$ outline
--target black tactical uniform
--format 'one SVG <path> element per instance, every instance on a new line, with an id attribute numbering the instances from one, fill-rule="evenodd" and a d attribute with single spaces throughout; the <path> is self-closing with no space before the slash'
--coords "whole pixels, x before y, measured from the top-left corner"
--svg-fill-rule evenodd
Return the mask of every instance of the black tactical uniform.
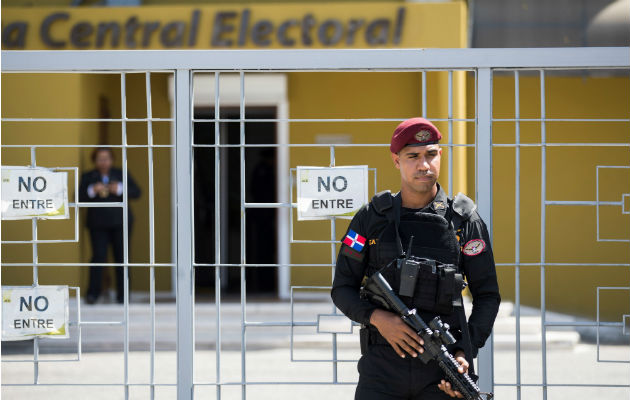
<path id="1" fill-rule="evenodd" d="M 445 375 L 433 360 L 425 365 L 419 359 L 410 357 L 401 358 L 370 322 L 370 316 L 377 306 L 360 297 L 360 288 L 364 278 L 380 270 L 397 294 L 400 288 L 400 271 L 395 260 L 403 251 L 408 252 L 409 239 L 413 235 L 412 255 L 458 266 L 459 272 L 464 274 L 473 297 L 473 309 L 467 324 L 469 333 L 461 328 L 466 322 L 462 307 L 448 307 L 459 302 L 451 295 L 460 291 L 437 288 L 432 273 L 420 271 L 414 293 L 411 297 L 399 296 L 407 305 L 418 309 L 419 315 L 427 322 L 437 315 L 450 325 L 457 342 L 448 348 L 453 353 L 459 349 L 464 350 L 472 370 L 472 359 L 490 334 L 499 307 L 500 299 L 494 261 L 486 226 L 477 213 L 471 200 L 462 195 L 450 200 L 438 185 L 438 193 L 431 203 L 422 209 L 401 208 L 400 194 L 392 196 L 389 192 L 379 194 L 356 214 L 351 222 L 338 256 L 332 292 L 333 303 L 349 318 L 362 324 L 362 357 L 358 365 L 360 376 L 355 398 L 360 400 L 373 399 L 451 399 L 436 386 Z"/>

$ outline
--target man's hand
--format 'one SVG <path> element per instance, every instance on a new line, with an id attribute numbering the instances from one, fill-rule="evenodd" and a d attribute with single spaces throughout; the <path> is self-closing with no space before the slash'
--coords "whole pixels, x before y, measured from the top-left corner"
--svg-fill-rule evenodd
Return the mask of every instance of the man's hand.
<path id="1" fill-rule="evenodd" d="M 116 181 L 111 181 L 108 186 L 109 188 L 109 192 L 117 195 L 118 194 L 120 182 Z"/>
<path id="2" fill-rule="evenodd" d="M 380 333 L 388 342 L 398 355 L 405 359 L 405 352 L 413 357 L 417 357 L 418 352 L 423 354 L 424 350 L 422 346 L 424 343 L 420 336 L 415 332 L 397 315 L 381 309 L 375 309 L 370 318 L 370 323 L 377 328 Z"/>
<path id="3" fill-rule="evenodd" d="M 100 182 L 98 182 L 93 185 L 93 189 L 95 193 L 100 194 L 106 188 L 104 184 Z"/>
<path id="4" fill-rule="evenodd" d="M 456 398 L 463 398 L 463 395 L 459 392 L 453 389 L 450 382 L 446 382 L 445 380 L 441 380 L 441 384 L 438 384 L 438 388 L 446 393 L 451 397 Z M 463 351 L 460 350 L 456 352 L 455 357 L 456 361 L 460 364 L 458 371 L 463 374 L 467 372 L 469 365 L 465 358 L 465 355 Z"/>

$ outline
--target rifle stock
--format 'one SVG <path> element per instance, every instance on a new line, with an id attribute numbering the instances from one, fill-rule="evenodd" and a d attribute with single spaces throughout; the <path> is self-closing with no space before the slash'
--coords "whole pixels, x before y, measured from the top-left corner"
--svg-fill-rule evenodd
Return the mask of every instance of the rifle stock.
<path id="1" fill-rule="evenodd" d="M 454 389 L 458 391 L 468 400 L 489 400 L 493 398 L 493 393 L 482 393 L 479 388 L 467 373 L 459 373 L 458 369 L 460 365 L 448 351 L 444 345 L 453 344 L 455 340 L 448 330 L 448 325 L 442 323 L 439 317 L 435 318 L 427 325 L 423 319 L 417 314 L 415 309 L 410 310 L 394 292 L 389 284 L 380 273 L 377 272 L 367 280 L 362 292 L 370 301 L 382 307 L 399 315 L 407 325 L 414 329 L 424 341 L 424 352 L 420 354 L 420 359 L 425 364 L 432 360 L 436 361 L 441 369 L 445 372 L 448 381 L 450 381 Z"/>

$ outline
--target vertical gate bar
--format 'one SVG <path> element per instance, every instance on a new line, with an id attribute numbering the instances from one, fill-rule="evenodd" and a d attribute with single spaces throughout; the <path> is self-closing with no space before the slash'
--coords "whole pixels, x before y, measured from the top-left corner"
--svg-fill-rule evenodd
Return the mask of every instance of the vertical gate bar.
<path id="1" fill-rule="evenodd" d="M 426 77 L 426 70 L 423 70 L 421 74 L 422 88 L 422 96 L 421 94 L 422 100 L 422 117 L 426 118 L 427 116 L 427 98 Z"/>
<path id="2" fill-rule="evenodd" d="M 155 323 L 155 269 L 153 264 L 155 263 L 155 227 L 154 220 L 155 216 L 154 209 L 154 181 L 153 158 L 152 102 L 151 89 L 151 73 L 146 71 L 145 76 L 147 111 L 147 130 L 149 185 L 149 230 L 150 270 L 150 311 L 151 315 L 150 356 L 150 396 L 151 400 L 155 399 L 155 342 L 156 338 Z"/>
<path id="3" fill-rule="evenodd" d="M 215 215 L 215 265 L 215 297 L 216 319 L 216 344 L 215 348 L 216 374 L 216 399 L 221 400 L 221 335 L 221 267 L 219 265 L 221 262 L 221 229 L 220 178 L 221 149 L 219 148 L 220 140 L 220 122 L 218 121 L 220 117 L 220 74 L 217 70 L 215 73 L 215 97 L 214 101 L 215 107 L 214 111 L 215 117 L 214 125 L 215 143 L 214 151 L 215 161 L 215 207 L 214 211 Z"/>
<path id="4" fill-rule="evenodd" d="M 241 264 L 240 268 L 241 276 L 241 349 L 241 387 L 242 399 L 246 400 L 246 304 L 246 272 L 244 264 L 246 263 L 245 254 L 246 247 L 245 236 L 245 150 L 244 146 L 245 142 L 245 106 L 244 102 L 245 92 L 245 85 L 244 72 L 240 70 L 240 98 L 239 102 L 240 112 L 239 129 L 240 133 L 239 137 L 240 147 L 240 214 L 241 218 L 240 223 L 240 237 L 241 249 L 240 259 Z"/>
<path id="5" fill-rule="evenodd" d="M 37 287 L 39 285 L 38 276 L 38 247 L 37 240 L 38 236 L 37 217 L 32 217 L 32 239 L 33 241 L 32 246 L 33 274 L 33 287 Z M 39 384 L 39 339 L 36 335 L 33 340 L 34 377 L 34 384 Z M 36 147 L 30 147 L 31 167 L 36 167 Z"/>
<path id="6" fill-rule="evenodd" d="M 129 261 L 128 252 L 129 251 L 128 244 L 129 237 L 128 236 L 128 192 L 127 194 L 128 184 L 127 155 L 127 139 L 126 124 L 127 120 L 126 105 L 126 72 L 121 73 L 121 110 L 122 156 L 123 178 L 123 258 L 124 306 L 124 386 L 125 400 L 129 399 L 129 361 L 128 357 L 129 347 L 129 286 L 128 265 Z"/>
<path id="7" fill-rule="evenodd" d="M 520 325 L 520 119 L 520 95 L 519 70 L 514 70 L 515 90 L 515 182 L 515 312 L 516 334 L 516 360 L 517 400 L 521 400 L 521 351 L 520 342 L 521 338 Z"/>
<path id="8" fill-rule="evenodd" d="M 545 203 L 546 199 L 546 139 L 545 86 L 545 72 L 541 68 L 540 73 L 540 78 L 541 136 L 541 217 L 541 223 L 540 227 L 541 231 L 540 242 L 541 283 L 541 316 L 542 376 L 542 380 L 543 400 L 547 400 L 547 377 L 546 342 L 546 295 L 545 268 L 546 256 L 545 252 L 546 236 L 546 207 Z"/>
<path id="9" fill-rule="evenodd" d="M 176 299 L 177 317 L 177 400 L 190 400 L 193 396 L 193 367 L 194 345 L 193 304 L 192 237 L 191 233 L 192 219 L 192 195 L 191 131 L 192 115 L 190 70 L 178 69 L 175 73 L 175 108 L 176 140 L 175 144 L 177 180 L 176 184 L 177 196 L 177 291 Z"/>
<path id="10" fill-rule="evenodd" d="M 453 185 L 453 160 L 454 156 L 453 137 L 453 93 L 453 71 L 449 69 L 448 74 L 448 141 L 448 155 L 449 153 L 448 162 L 448 195 L 452 197 L 454 192 Z"/>
<path id="11" fill-rule="evenodd" d="M 478 206 L 478 212 L 487 225 L 490 237 L 492 239 L 492 140 L 492 70 L 488 68 L 479 68 L 477 78 L 477 134 L 476 147 L 476 199 Z M 493 392 L 493 336 L 491 333 L 484 347 L 480 349 L 478 356 L 479 385 L 482 390 L 488 392 Z"/>
<path id="12" fill-rule="evenodd" d="M 332 349 L 333 353 L 332 357 L 333 363 L 332 362 L 333 372 L 333 384 L 338 382 L 337 343 L 337 334 L 332 332 Z M 332 216 L 330 220 L 331 224 L 331 255 L 332 265 L 336 265 L 336 221 L 336 217 Z M 331 145 L 330 148 L 330 166 L 334 167 L 336 163 L 335 156 L 335 146 Z M 335 267 L 332 267 L 332 279 L 334 279 Z M 332 312 L 336 314 L 336 307 L 333 303 L 332 308 L 333 308 Z"/>

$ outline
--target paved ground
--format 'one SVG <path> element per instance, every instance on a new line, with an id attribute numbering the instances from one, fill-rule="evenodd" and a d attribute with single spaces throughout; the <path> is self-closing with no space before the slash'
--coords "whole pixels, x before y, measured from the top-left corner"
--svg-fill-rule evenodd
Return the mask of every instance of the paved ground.
<path id="1" fill-rule="evenodd" d="M 96 386 L 71 387 L 67 386 L 12 387 L 5 384 L 33 383 L 33 363 L 4 362 L 2 366 L 2 399 L 124 399 L 123 389 L 119 386 L 105 386 L 122 382 L 124 378 L 124 355 L 116 350 L 120 348 L 122 328 L 100 326 L 83 329 L 84 351 L 80 362 L 42 362 L 39 368 L 40 383 L 66 384 L 71 383 L 91 384 Z M 355 362 L 339 363 L 337 380 L 346 384 L 337 385 L 323 384 L 332 381 L 333 372 L 331 362 L 291 361 L 290 332 L 288 327 L 272 328 L 249 328 L 247 338 L 248 350 L 245 360 L 247 382 L 266 383 L 247 385 L 247 399 L 292 399 L 319 400 L 352 399 L 357 376 Z M 627 385 L 630 380 L 630 363 L 597 363 L 597 346 L 581 341 L 577 331 L 548 331 L 547 366 L 548 382 L 552 384 L 588 384 Z M 197 307 L 197 348 L 195 363 L 196 398 L 216 399 L 216 387 L 202 384 L 216 381 L 216 353 L 214 349 L 216 315 L 212 305 Z M 223 399 L 240 399 L 242 366 L 240 348 L 240 305 L 225 304 L 222 311 L 223 339 L 221 358 L 221 381 L 232 384 L 222 388 Z M 150 382 L 150 354 L 147 350 L 150 318 L 146 317 L 146 304 L 133 304 L 130 313 L 132 336 L 129 358 L 129 383 L 144 384 Z M 157 311 L 158 331 L 158 349 L 155 361 L 155 383 L 174 385 L 176 377 L 176 354 L 173 350 L 174 338 L 174 308 L 169 304 L 160 304 Z M 509 304 L 504 304 L 495 328 L 495 382 L 500 383 L 514 383 L 516 378 L 516 356 L 514 340 L 514 321 Z M 522 382 L 526 384 L 540 384 L 542 374 L 540 322 L 534 310 L 522 313 L 521 369 Z M 329 334 L 316 334 L 313 327 L 295 330 L 293 360 L 325 360 L 332 356 Z M 630 388 L 549 387 L 548 400 L 630 399 Z M 287 303 L 248 305 L 248 319 L 259 321 L 282 321 L 292 317 Z M 122 315 L 120 307 L 104 305 L 82 309 L 83 320 L 115 320 Z M 297 319 L 311 322 L 318 313 L 328 313 L 331 307 L 327 303 L 311 302 L 296 304 L 293 315 Z M 73 354 L 67 351 L 77 344 L 71 341 L 49 342 L 43 348 L 43 359 L 73 358 Z M 357 335 L 340 335 L 338 359 L 355 360 L 359 357 Z M 630 346 L 624 344 L 600 346 L 600 359 L 630 360 Z M 28 343 L 11 347 L 3 343 L 3 361 L 12 361 L 32 357 L 32 345 Z M 130 386 L 130 399 L 150 399 L 149 389 L 144 386 Z M 495 391 L 497 400 L 517 399 L 514 388 L 497 386 Z M 158 386 L 156 390 L 156 399 L 175 399 L 174 386 Z M 542 400 L 540 387 L 524 387 L 522 395 L 523 400 Z M 267 384 L 268 382 L 321 382 L 313 385 Z M 565 316 L 547 315 L 554 318 L 569 318 Z"/>

